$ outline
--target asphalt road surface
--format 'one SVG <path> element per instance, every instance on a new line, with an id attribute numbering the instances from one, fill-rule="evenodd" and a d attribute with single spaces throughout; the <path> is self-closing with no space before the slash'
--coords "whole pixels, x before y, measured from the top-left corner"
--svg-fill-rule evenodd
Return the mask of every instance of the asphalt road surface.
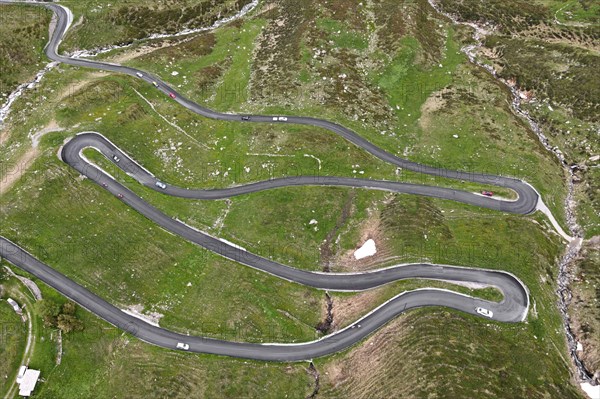
<path id="1" fill-rule="evenodd" d="M 322 273 L 299 270 L 256 255 L 222 241 L 170 217 L 146 202 L 82 156 L 82 149 L 89 147 L 97 149 L 140 183 L 169 195 L 198 199 L 218 199 L 270 189 L 303 185 L 346 186 L 415 194 L 447 199 L 496 210 L 526 215 L 536 209 L 538 195 L 530 186 L 516 179 L 490 175 L 440 169 L 404 160 L 377 147 L 343 126 L 315 118 L 295 117 L 274 121 L 272 116 L 251 115 L 248 121 L 238 115 L 219 113 L 205 108 L 185 98 L 159 79 L 143 71 L 112 64 L 69 58 L 58 55 L 57 48 L 71 21 L 65 8 L 57 4 L 29 3 L 42 5 L 54 11 L 58 18 L 52 37 L 45 50 L 48 57 L 53 60 L 73 65 L 127 74 L 139 78 L 138 73 L 150 84 L 154 81 L 165 94 L 174 93 L 177 102 L 200 115 L 214 119 L 245 122 L 305 124 L 326 129 L 342 137 L 379 158 L 402 168 L 416 172 L 510 188 L 517 192 L 519 198 L 514 201 L 502 201 L 462 191 L 437 187 L 376 180 L 318 176 L 302 176 L 277 179 L 224 189 L 210 190 L 189 189 L 168 185 L 163 189 L 156 186 L 157 179 L 99 133 L 91 132 L 80 134 L 65 144 L 61 151 L 62 160 L 115 195 L 131 207 L 168 231 L 224 257 L 292 282 L 330 291 L 359 291 L 369 289 L 403 279 L 429 279 L 476 283 L 497 287 L 505 296 L 501 302 L 491 302 L 440 289 L 421 289 L 400 294 L 346 328 L 316 341 L 297 344 L 255 344 L 226 341 L 183 335 L 151 325 L 125 313 L 35 258 L 8 239 L 0 237 L 0 256 L 43 281 L 101 318 L 145 341 L 159 346 L 175 349 L 179 342 L 189 344 L 190 351 L 261 360 L 282 361 L 306 360 L 340 351 L 358 342 L 404 311 L 425 306 L 443 306 L 474 314 L 479 306 L 492 311 L 494 321 L 519 322 L 525 319 L 529 305 L 529 296 L 526 288 L 518 278 L 506 272 L 444 265 L 420 264 L 408 264 L 362 273 Z M 114 161 L 115 154 L 120 162 Z M 14 3 L 5 0 L 0 3 Z"/>

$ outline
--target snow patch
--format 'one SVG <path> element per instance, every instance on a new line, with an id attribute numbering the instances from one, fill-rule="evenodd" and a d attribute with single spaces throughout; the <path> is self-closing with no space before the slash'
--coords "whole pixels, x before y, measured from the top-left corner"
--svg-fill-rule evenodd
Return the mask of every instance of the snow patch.
<path id="1" fill-rule="evenodd" d="M 583 391 L 587 394 L 589 398 L 594 399 L 600 399 L 600 385 L 594 386 L 587 382 L 583 383 L 581 383 L 581 387 Z"/>
<path id="2" fill-rule="evenodd" d="M 375 255 L 377 251 L 375 241 L 372 239 L 368 239 L 359 249 L 354 252 L 354 257 L 358 260 Z"/>

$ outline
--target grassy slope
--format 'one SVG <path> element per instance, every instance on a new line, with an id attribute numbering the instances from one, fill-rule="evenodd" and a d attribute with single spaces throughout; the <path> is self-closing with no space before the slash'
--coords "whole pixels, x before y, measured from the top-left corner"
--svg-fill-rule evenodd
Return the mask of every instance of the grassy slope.
<path id="1" fill-rule="evenodd" d="M 125 2 L 116 2 L 105 0 L 80 1 L 74 0 L 61 2 L 71 9 L 75 15 L 74 26 L 70 31 L 63 45 L 66 50 L 83 49 L 88 49 L 132 42 L 136 39 L 140 39 L 156 33 L 175 33 L 186 28 L 192 29 L 210 26 L 218 19 L 234 14 L 251 0 L 219 0 L 215 1 L 201 0 L 169 0 L 149 3 L 141 0 L 129 0 Z M 111 30 L 105 27 L 111 25 Z"/>
<path id="2" fill-rule="evenodd" d="M 0 36 L 2 40 L 0 44 L 0 103 L 21 83 L 30 79 L 34 73 L 40 70 L 47 62 L 41 52 L 48 39 L 48 30 L 51 14 L 43 9 L 35 7 L 8 5 L 2 4 L 0 8 Z"/>
<path id="3" fill-rule="evenodd" d="M 358 398 L 382 397 L 392 393 L 398 397 L 437 397 L 446 398 L 483 396 L 496 398 L 517 397 L 578 397 L 573 387 L 566 384 L 562 376 L 566 375 L 568 366 L 562 359 L 551 361 L 540 355 L 539 350 L 556 351 L 551 344 L 532 341 L 531 332 L 526 328 L 511 326 L 500 326 L 450 311 L 419 310 L 403 316 L 391 323 L 375 336 L 371 337 L 359 348 L 338 355 L 326 362 L 317 361 L 317 366 L 322 372 L 322 392 L 324 397 L 341 398 L 350 396 Z"/>
<path id="4" fill-rule="evenodd" d="M 193 394 L 205 397 L 277 397 L 282 392 L 290 392 L 289 397 L 304 397 L 295 393 L 307 390 L 311 381 L 307 378 L 302 366 L 293 367 L 257 362 L 247 362 L 169 351 L 145 344 L 116 329 L 78 308 L 77 317 L 83 320 L 86 327 L 83 332 L 63 336 L 62 366 L 56 366 L 57 346 L 56 331 L 42 328 L 29 366 L 41 369 L 45 383 L 38 386 L 37 394 L 45 398 L 88 397 L 129 397 L 133 398 L 154 397 L 188 397 Z M 65 299 L 41 283 L 43 296 L 62 303 Z M 177 365 L 173 367 L 164 367 L 170 364 Z M 78 373 L 72 372 L 75 367 Z"/>
<path id="5" fill-rule="evenodd" d="M 530 91 L 535 98 L 531 102 L 525 101 L 523 106 L 540 124 L 551 145 L 556 145 L 563 151 L 569 164 L 577 165 L 576 174 L 580 182 L 576 187 L 579 222 L 586 237 L 591 237 L 600 233 L 600 222 L 597 211 L 600 199 L 599 174 L 596 162 L 589 160 L 600 151 L 598 144 L 600 83 L 596 77 L 600 62 L 598 51 L 598 6 L 591 2 L 575 2 L 541 1 L 534 3 L 521 1 L 512 3 L 494 1 L 485 5 L 477 0 L 464 0 L 455 2 L 441 1 L 445 10 L 459 16 L 464 20 L 476 20 L 480 18 L 497 26 L 496 32 L 485 40 L 486 53 L 482 58 L 492 63 L 503 79 L 514 79 L 519 89 Z M 556 24 L 555 19 L 564 24 Z"/>
<path id="6" fill-rule="evenodd" d="M 569 310 L 572 319 L 573 329 L 578 341 L 583 344 L 583 351 L 580 356 L 589 371 L 594 374 L 600 370 L 600 313 L 598 305 L 600 298 L 600 290 L 598 286 L 600 279 L 600 241 L 598 237 L 584 244 L 580 258 L 576 260 L 574 266 L 573 297 Z"/>
<path id="7" fill-rule="evenodd" d="M 104 297 L 123 305 L 142 303 L 149 310 L 165 314 L 161 325 L 231 339 L 240 325 L 245 339 L 310 340 L 322 309 L 321 294 L 261 274 L 212 256 L 163 232 L 91 183 L 80 180 L 53 155 L 65 136 L 86 129 L 98 129 L 166 181 L 194 186 L 215 187 L 298 172 L 349 175 L 388 177 L 396 172 L 328 133 L 305 128 L 227 124 L 194 117 L 128 77 L 108 77 L 82 95 L 73 92 L 53 114 L 53 106 L 37 112 L 35 105 L 18 113 L 10 146 L 16 155 L 29 129 L 55 118 L 70 131 L 52 135 L 43 141 L 44 154 L 18 188 L 3 198 L 1 233 L 19 242 L 47 262 Z M 295 3 L 295 15 L 288 14 L 289 4 L 215 33 L 214 41 L 206 35 L 186 47 L 158 52 L 138 62 L 218 109 L 237 109 L 319 115 L 340 121 L 388 149 L 428 163 L 479 170 L 500 170 L 507 175 L 528 176 L 529 170 L 542 169 L 548 174 L 531 178 L 541 191 L 555 196 L 558 209 L 564 192 L 554 192 L 551 181 L 561 174 L 551 159 L 536 149 L 536 142 L 502 105 L 507 94 L 470 66 L 457 53 L 452 30 L 442 21 L 431 20 L 423 2 L 401 12 L 421 24 L 385 19 L 399 5 L 383 1 L 372 17 L 354 22 L 362 38 L 351 40 L 335 33 L 346 29 L 353 14 L 349 2 L 339 1 L 313 10 L 308 2 Z M 403 196 L 387 205 L 382 193 L 360 192 L 352 202 L 355 212 L 344 226 L 338 253 L 355 247 L 367 210 L 375 207 L 382 214 L 398 212 L 403 215 L 399 226 L 389 225 L 390 253 L 411 259 L 432 258 L 437 261 L 512 270 L 527 282 L 537 304 L 538 318 L 517 327 L 498 325 L 494 343 L 500 353 L 528 353 L 527 365 L 508 356 L 497 361 L 516 391 L 569 397 L 568 370 L 559 360 L 565 351 L 553 297 L 552 266 L 558 250 L 555 237 L 545 231 L 543 219 L 514 217 L 435 200 L 415 208 L 415 197 Z M 188 370 L 196 370 L 200 378 L 178 395 L 209 387 L 206 396 L 257 396 L 261 387 L 274 384 L 268 395 L 304 396 L 312 389 L 301 365 L 267 365 L 203 356 L 174 354 L 129 340 L 134 349 L 120 350 L 127 340 L 112 341 L 80 334 L 71 339 L 63 365 L 55 370 L 45 388 L 50 396 L 61 397 L 59 386 L 75 396 L 97 391 L 105 398 L 115 395 L 107 381 L 129 377 L 128 388 L 168 389 Z M 300 267 L 319 269 L 319 245 L 339 218 L 346 189 L 289 189 L 256 194 L 225 202 L 188 202 L 165 198 L 133 185 L 136 190 L 165 211 L 248 248 Z M 426 349 L 420 331 L 439 330 L 439 317 L 448 314 L 442 338 L 456 340 L 457 350 L 486 343 L 480 337 L 484 322 L 473 319 L 475 332 L 471 335 L 465 316 L 433 309 L 409 315 L 414 332 L 408 331 L 412 347 Z M 436 233 L 426 245 L 418 244 L 429 230 L 429 215 L 414 236 L 404 234 L 402 219 L 419 219 L 423 207 L 454 215 L 437 221 Z M 332 395 L 353 394 L 383 383 L 392 375 L 383 372 L 337 386 L 327 383 L 324 389 Z M 410 359 L 416 371 L 439 359 L 452 359 L 453 349 L 438 345 L 435 351 L 422 350 Z M 87 73 L 62 66 L 38 91 L 46 94 Z M 131 84 L 194 137 L 195 141 L 169 127 L 131 90 Z M 447 88 L 448 104 L 434 112 L 423 105 L 433 93 Z M 398 284 L 384 290 L 356 316 L 402 289 L 416 286 Z M 345 360 L 338 357 L 319 361 L 319 369 L 346 362 L 351 368 L 359 345 Z M 78 378 L 68 374 L 68 365 L 90 356 L 89 345 L 95 348 Z M 298 83 L 303 96 L 280 98 L 278 90 Z M 181 372 L 157 366 L 191 358 Z M 472 393 L 487 376 L 473 372 L 473 382 L 463 388 Z M 88 331 L 106 326 L 82 312 Z M 460 357 L 470 371 L 479 368 L 481 358 Z M 397 359 L 397 347 L 381 346 L 386 360 Z M 403 384 L 422 387 L 421 377 L 412 373 Z M 380 26 L 379 45 L 372 44 L 367 33 Z M 124 371 L 139 363 L 148 365 L 134 376 Z M 391 362 L 387 372 L 396 373 L 408 362 Z M 431 389 L 444 393 L 443 379 L 435 380 Z M 334 55 L 312 57 L 317 46 Z M 222 227 L 211 227 L 231 206 Z M 290 61 L 276 49 L 291 46 Z M 273 93 L 262 91 L 261 81 L 275 86 Z M 236 91 L 231 92 L 224 80 L 236 79 Z M 319 171 L 315 161 L 304 153 L 320 158 L 323 170 Z M 486 145 L 493 156 L 477 156 Z M 456 248 L 457 252 L 438 254 L 440 248 Z M 308 223 L 313 217 L 319 221 L 317 232 Z M 370 50 L 363 59 L 358 56 L 367 43 Z M 293 154 L 293 158 L 251 154 Z M 457 369 L 450 366 L 442 371 L 451 377 Z M 530 256 L 529 245 L 536 245 L 538 256 Z M 428 126 L 421 127 L 423 114 L 430 116 Z M 546 366 L 549 371 L 543 377 L 535 371 Z M 518 170 L 522 158 L 531 169 Z M 344 72 L 348 94 L 338 76 Z M 274 52 L 275 58 L 267 62 L 264 53 Z M 297 22 L 280 25 L 283 16 Z M 320 20 L 315 29 L 307 22 L 315 18 Z M 458 140 L 448 138 L 461 128 Z M 356 120 L 348 113 L 362 110 Z M 33 211 L 44 207 L 44 218 Z M 269 49 L 272 36 L 280 39 Z M 279 203 L 275 213 L 268 205 Z M 406 88 L 413 80 L 421 85 Z M 478 105 L 488 101 L 497 107 Z M 474 246 L 478 256 L 468 255 Z M 321 97 L 311 98 L 314 89 Z M 293 26 L 301 32 L 287 32 Z"/>
<path id="8" fill-rule="evenodd" d="M 0 395 L 4 395 L 10 383 L 16 376 L 21 360 L 27 337 L 27 325 L 23 323 L 18 315 L 16 315 L 11 306 L 5 300 L 8 295 L 3 294 L 0 304 L 0 360 L 0 381 L 3 381 L 0 385 Z"/>
<path id="9" fill-rule="evenodd" d="M 502 269 L 514 273 L 522 279 L 530 290 L 532 307 L 526 324 L 498 325 L 442 309 L 418 311 L 401 317 L 360 347 L 329 360 L 318 361 L 317 368 L 325 375 L 322 384 L 325 397 L 364 397 L 381 396 L 385 392 L 397 392 L 400 397 L 419 397 L 425 395 L 444 397 L 478 396 L 484 392 L 491 397 L 577 397 L 575 390 L 566 383 L 569 367 L 564 350 L 559 350 L 564 344 L 560 320 L 553 306 L 555 301 L 554 284 L 556 272 L 550 265 L 562 246 L 537 229 L 533 220 L 498 215 L 492 212 L 474 212 L 470 207 L 458 207 L 451 203 L 404 196 L 398 196 L 382 206 L 383 237 L 389 238 L 380 249 L 383 258 L 393 254 L 405 261 L 427 261 Z M 363 307 L 372 308 L 397 293 L 397 287 L 390 286 L 363 300 Z M 346 314 L 348 299 L 335 295 L 333 308 L 343 310 L 345 320 L 351 320 L 357 313 Z M 430 373 L 445 377 L 433 380 L 424 376 Z M 402 379 L 392 378 L 402 374 Z"/>

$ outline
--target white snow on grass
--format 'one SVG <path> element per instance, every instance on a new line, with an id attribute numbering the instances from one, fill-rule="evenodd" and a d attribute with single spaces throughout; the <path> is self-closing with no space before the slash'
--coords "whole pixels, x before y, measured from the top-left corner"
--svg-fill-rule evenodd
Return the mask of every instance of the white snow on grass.
<path id="1" fill-rule="evenodd" d="M 368 239 L 359 249 L 354 252 L 354 257 L 358 260 L 375 255 L 377 251 L 375 241 L 372 239 Z"/>
<path id="2" fill-rule="evenodd" d="M 598 385 L 594 386 L 587 382 L 583 383 L 581 383 L 581 387 L 583 391 L 587 394 L 589 398 L 594 399 L 600 399 L 600 385 Z"/>

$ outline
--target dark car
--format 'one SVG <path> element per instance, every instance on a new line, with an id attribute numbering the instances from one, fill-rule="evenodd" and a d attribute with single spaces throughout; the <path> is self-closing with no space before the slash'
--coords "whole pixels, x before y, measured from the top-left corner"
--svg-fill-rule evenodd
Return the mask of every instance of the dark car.
<path id="1" fill-rule="evenodd" d="M 124 198 L 123 194 L 119 193 L 118 195 L 117 193 L 117 197 L 121 199 Z"/>
<path id="2" fill-rule="evenodd" d="M 251 117 L 249 116 L 242 116 L 241 119 L 243 121 L 250 121 L 251 119 Z"/>

